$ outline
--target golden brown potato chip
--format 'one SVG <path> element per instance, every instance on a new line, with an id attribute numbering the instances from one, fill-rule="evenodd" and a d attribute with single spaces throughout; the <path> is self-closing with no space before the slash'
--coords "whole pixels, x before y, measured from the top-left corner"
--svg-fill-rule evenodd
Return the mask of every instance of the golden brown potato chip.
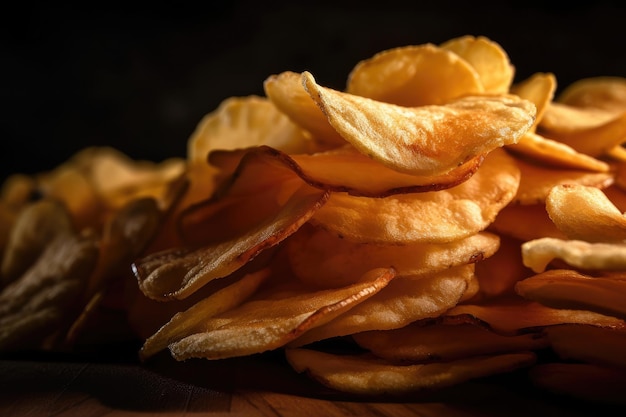
<path id="1" fill-rule="evenodd" d="M 612 242 L 621 243 L 626 240 L 626 218 L 618 208 L 613 204 L 602 190 L 595 187 L 573 184 L 560 185 L 552 188 L 546 200 L 546 209 L 551 219 L 559 230 L 563 232 L 569 239 L 591 242 Z"/>
<path id="2" fill-rule="evenodd" d="M 408 365 L 395 365 L 379 358 L 367 355 L 339 355 L 308 349 L 299 348 L 286 350 L 286 356 L 289 363 L 296 372 L 305 372 L 320 383 L 332 389 L 359 395 L 405 394 L 426 389 L 435 389 L 451 386 L 477 378 L 511 371 L 532 365 L 537 360 L 533 352 L 526 352 L 489 356 L 482 356 L 446 362 Z"/>
<path id="3" fill-rule="evenodd" d="M 515 160 L 521 172 L 521 180 L 515 197 L 513 203 L 528 205 L 545 203 L 546 198 L 553 187 L 564 184 L 576 184 L 601 188 L 609 187 L 614 181 L 612 172 L 591 172 L 587 170 L 573 169 L 559 169 L 555 167 L 548 167 L 520 159 Z"/>
<path id="4" fill-rule="evenodd" d="M 371 331 L 354 334 L 352 337 L 359 346 L 370 351 L 375 355 L 396 364 L 404 364 L 420 362 L 447 361 L 482 355 L 489 355 L 513 352 L 532 351 L 548 347 L 547 338 L 540 334 L 527 334 L 512 336 L 501 335 L 477 325 L 468 323 L 456 325 L 434 324 L 429 325 L 411 324 L 399 329 L 380 331 Z"/>
<path id="5" fill-rule="evenodd" d="M 506 146 L 506 149 L 516 154 L 542 164 L 545 164 L 551 167 L 578 170 L 586 170 L 600 172 L 607 172 L 610 168 L 609 164 L 605 162 L 577 151 L 565 144 L 551 139 L 546 138 L 533 132 L 528 132 L 520 138 L 518 143 Z"/>
<path id="6" fill-rule="evenodd" d="M 301 335 L 354 308 L 384 288 L 395 277 L 392 269 L 379 268 L 367 272 L 359 282 L 345 287 L 319 291 L 314 291 L 296 283 L 287 283 L 286 287 L 279 286 L 260 293 L 237 307 L 202 321 L 196 332 L 177 341 L 170 343 L 169 348 L 175 359 L 180 360 L 197 357 L 216 359 L 249 355 L 279 348 Z"/>
<path id="7" fill-rule="evenodd" d="M 543 363 L 530 368 L 529 375 L 534 385 L 544 390 L 577 400 L 584 400 L 599 403 L 626 405 L 623 393 L 623 388 L 626 384 L 626 373 L 622 370 L 580 363 Z"/>
<path id="8" fill-rule="evenodd" d="M 500 148 L 490 153 L 476 173 L 470 179 L 455 187 L 445 190 L 415 194 L 404 194 L 376 199 L 372 198 L 354 197 L 338 193 L 332 194 L 329 200 L 312 218 L 311 222 L 355 242 L 368 243 L 434 243 L 449 242 L 470 236 L 485 229 L 494 219 L 500 210 L 510 202 L 516 193 L 520 178 L 520 172 L 513 158 Z"/>
<path id="9" fill-rule="evenodd" d="M 584 108 L 596 108 L 618 113 L 626 111 L 626 78 L 621 77 L 601 76 L 580 79 L 567 86 L 557 97 L 557 101 L 567 105 Z"/>
<path id="10" fill-rule="evenodd" d="M 509 204 L 500 211 L 495 219 L 489 226 L 487 230 L 523 241 L 527 241 L 547 237 L 562 239 L 566 239 L 566 236 L 560 231 L 556 227 L 549 217 L 544 204 L 533 204 L 529 205 Z M 527 226 L 532 224 L 532 227 Z"/>
<path id="11" fill-rule="evenodd" d="M 533 126 L 530 131 L 534 132 L 538 124 L 542 119 L 546 108 L 553 100 L 557 84 L 555 75 L 551 73 L 535 73 L 526 79 L 512 86 L 509 92 L 517 95 L 522 98 L 531 101 L 537 107 L 536 119 Z"/>
<path id="12" fill-rule="evenodd" d="M 353 282 L 369 269 L 382 266 L 393 266 L 399 277 L 424 275 L 441 271 L 443 269 L 481 261 L 493 255 L 499 247 L 499 237 L 489 233 L 479 233 L 469 237 L 448 243 L 434 244 L 425 243 L 388 245 L 362 244 L 348 241 L 324 230 L 311 227 L 303 227 L 286 243 L 289 254 L 289 261 L 294 273 L 298 279 L 314 287 L 333 287 L 345 285 Z"/>
<path id="13" fill-rule="evenodd" d="M 626 268 L 626 245 L 613 243 L 593 243 L 577 240 L 567 240 L 552 238 L 541 238 L 526 242 L 522 246 L 523 263 L 537 273 L 544 271 L 553 260 L 560 260 L 577 269 L 586 270 L 622 270 Z"/>
<path id="14" fill-rule="evenodd" d="M 626 315 L 626 307 L 623 302 L 626 291 L 626 277 L 594 277 L 567 269 L 556 269 L 543 272 L 516 283 L 516 292 L 527 299 L 536 301 L 553 308 L 587 310 L 624 319 Z"/>
<path id="15" fill-rule="evenodd" d="M 626 372 L 626 359 L 624 355 L 626 348 L 626 331 L 585 325 L 560 325 L 546 329 L 545 333 L 552 348 L 563 361 L 577 361 L 621 370 Z"/>
<path id="16" fill-rule="evenodd" d="M 486 93 L 500 94 L 504 94 L 508 92 L 514 77 L 515 69 L 511 63 L 505 50 L 497 43 L 483 36 L 474 36 L 467 35 L 451 39 L 441 44 L 440 47 L 446 50 L 452 51 L 469 63 L 477 72 Z"/>
<path id="17" fill-rule="evenodd" d="M 594 108 L 581 108 L 570 106 L 553 101 L 547 108 L 538 126 L 538 133 L 555 140 L 562 142 L 580 152 L 594 157 L 598 157 L 603 155 L 613 148 L 623 143 L 626 139 L 626 112 L 618 114 L 605 110 Z"/>
<path id="18" fill-rule="evenodd" d="M 380 52 L 368 59 L 358 62 L 349 75 L 346 91 L 347 93 L 401 106 L 410 107 L 429 105 L 441 105 L 463 96 L 483 93 L 484 89 L 478 72 L 469 62 L 453 52 L 432 44 L 422 44 L 395 48 Z"/>
<path id="19" fill-rule="evenodd" d="M 404 107 L 338 91 L 318 85 L 310 73 L 303 72 L 303 82 L 306 90 L 322 110 L 331 124 L 344 138 L 361 152 L 395 170 L 416 175 L 429 175 L 445 173 L 477 156 L 487 153 L 501 146 L 517 142 L 520 136 L 528 130 L 534 121 L 536 109 L 532 103 L 512 95 L 468 96 L 444 104 L 415 107 Z"/>
<path id="20" fill-rule="evenodd" d="M 619 329 L 625 329 L 626 325 L 622 319 L 586 310 L 553 308 L 534 301 L 527 300 L 519 296 L 511 297 L 494 299 L 480 304 L 465 304 L 454 307 L 444 314 L 441 318 L 441 323 L 479 323 L 500 334 L 507 335 L 514 335 L 539 331 L 549 326 L 564 324 L 585 324 L 608 327 Z"/>
<path id="21" fill-rule="evenodd" d="M 463 296 L 474 274 L 474 264 L 457 267 L 421 277 L 400 277 L 395 279 L 383 290 L 354 308 L 326 324 L 310 330 L 289 345 L 293 346 L 303 346 L 318 341 L 340 336 L 344 336 L 364 331 L 393 329 L 403 327 L 414 321 L 429 318 L 438 317 L 447 310 L 456 305 Z"/>

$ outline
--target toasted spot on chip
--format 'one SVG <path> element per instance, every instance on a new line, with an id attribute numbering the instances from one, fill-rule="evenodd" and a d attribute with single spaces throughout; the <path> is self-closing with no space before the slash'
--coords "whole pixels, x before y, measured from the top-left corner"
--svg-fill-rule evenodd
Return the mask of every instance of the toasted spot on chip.
<path id="1" fill-rule="evenodd" d="M 526 352 L 489 356 L 483 356 L 439 363 L 404 365 L 395 365 L 381 359 L 370 356 L 348 355 L 338 355 L 315 350 L 298 348 L 286 350 L 287 360 L 296 372 L 304 372 L 325 386 L 336 390 L 360 395 L 405 394 L 422 390 L 442 388 L 465 382 L 472 379 L 511 371 L 532 365 L 537 360 L 533 352 Z"/>
<path id="2" fill-rule="evenodd" d="M 346 92 L 375 100 L 407 107 L 430 105 L 440 105 L 465 95 L 483 93 L 484 89 L 479 74 L 470 63 L 450 51 L 432 44 L 423 44 L 395 48 L 380 52 L 368 59 L 359 62 L 349 74 Z"/>
<path id="3" fill-rule="evenodd" d="M 489 152 L 501 146 L 517 142 L 520 136 L 528 130 L 534 121 L 536 109 L 532 103 L 512 95 L 488 96 L 467 96 L 445 104 L 416 107 L 403 107 L 350 94 L 319 86 L 310 73 L 304 71 L 302 75 L 305 88 L 327 117 L 331 125 L 349 142 L 361 152 L 390 167 L 399 171 L 418 175 L 427 174 L 445 173 L 475 157 Z"/>

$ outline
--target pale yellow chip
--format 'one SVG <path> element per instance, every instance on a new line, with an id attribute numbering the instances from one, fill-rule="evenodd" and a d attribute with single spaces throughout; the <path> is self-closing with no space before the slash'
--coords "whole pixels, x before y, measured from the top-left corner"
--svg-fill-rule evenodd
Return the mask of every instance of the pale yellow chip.
<path id="1" fill-rule="evenodd" d="M 425 364 L 395 365 L 387 361 L 370 356 L 340 355 L 309 349 L 287 349 L 286 354 L 288 362 L 296 372 L 304 372 L 325 386 L 338 391 L 361 395 L 376 395 L 389 394 L 396 395 L 451 386 L 477 378 L 511 371 L 532 365 L 536 360 L 535 353 L 527 352 L 478 357 L 447 362 Z"/>
<path id="2" fill-rule="evenodd" d="M 414 107 L 404 107 L 341 92 L 318 85 L 310 73 L 304 72 L 302 76 L 305 88 L 327 117 L 331 125 L 350 143 L 361 152 L 391 168 L 403 172 L 417 175 L 445 173 L 477 156 L 485 154 L 499 147 L 516 142 L 533 124 L 536 110 L 534 104 L 513 95 L 467 96 L 445 104 Z"/>
<path id="3" fill-rule="evenodd" d="M 594 312 L 622 319 L 626 319 L 626 306 L 623 301 L 626 294 L 626 280 L 625 276 L 609 277 L 595 277 L 587 275 L 568 269 L 555 269 L 540 273 L 517 283 L 516 288 L 517 293 L 526 298 L 553 308 L 583 310 Z"/>
<path id="4" fill-rule="evenodd" d="M 497 43 L 483 36 L 475 36 L 467 35 L 448 40 L 440 45 L 443 49 L 451 51 L 455 53 L 469 63 L 477 72 L 485 92 L 495 94 L 503 94 L 508 92 L 515 74 L 515 68 L 511 63 L 508 55 L 504 49 Z"/>
<path id="5" fill-rule="evenodd" d="M 511 87 L 510 92 L 530 101 L 534 103 L 537 109 L 536 119 L 531 131 L 535 131 L 538 124 L 542 119 L 547 106 L 552 102 L 556 90 L 557 84 L 555 75 L 551 73 L 534 73 L 534 74 Z"/>
<path id="6" fill-rule="evenodd" d="M 324 325 L 308 331 L 292 342 L 290 346 L 304 346 L 317 341 L 353 334 L 365 331 L 394 329 L 403 327 L 417 320 L 438 317 L 452 307 L 456 305 L 463 296 L 470 282 L 474 276 L 474 264 L 457 267 L 420 277 L 399 277 L 393 280 L 386 288 L 349 311 Z"/>
<path id="7" fill-rule="evenodd" d="M 610 242 L 623 243 L 626 239 L 626 216 L 614 205 L 603 191 L 595 187 L 573 184 L 566 184 L 552 188 L 546 199 L 546 209 L 551 219 L 559 230 L 563 232 L 569 239 L 591 242 Z"/>
<path id="8" fill-rule="evenodd" d="M 509 203 L 516 194 L 520 178 L 520 173 L 514 159 L 500 148 L 490 153 L 483 164 L 471 178 L 458 186 L 445 190 L 425 193 L 397 195 L 379 199 L 350 196 L 338 193 L 332 194 L 329 200 L 312 218 L 311 222 L 355 242 L 370 243 L 448 242 L 470 236 L 485 229 L 496 217 L 499 211 Z"/>
<path id="9" fill-rule="evenodd" d="M 453 52 L 432 44 L 422 44 L 395 48 L 380 52 L 372 57 L 358 63 L 349 74 L 346 91 L 347 93 L 405 107 L 411 107 L 429 105 L 441 105 L 463 96 L 483 93 L 484 89 L 479 74 L 470 63 Z"/>
<path id="10" fill-rule="evenodd" d="M 626 244 L 594 243 L 577 240 L 565 240 L 553 238 L 541 238 L 526 242 L 522 246 L 523 261 L 526 266 L 536 272 L 543 272 L 551 262 L 558 259 L 577 269 L 588 270 L 622 270 L 626 268 Z"/>

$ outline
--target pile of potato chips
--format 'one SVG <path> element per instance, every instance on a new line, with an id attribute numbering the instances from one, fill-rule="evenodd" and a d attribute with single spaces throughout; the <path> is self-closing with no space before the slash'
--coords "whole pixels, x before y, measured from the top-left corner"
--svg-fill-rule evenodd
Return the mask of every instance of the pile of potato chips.
<path id="1" fill-rule="evenodd" d="M 132 160 L 110 148 L 86 149 L 55 170 L 33 176 L 14 175 L 4 183 L 0 201 L 1 301 L 0 350 L 70 348 L 99 331 L 93 323 L 100 310 L 117 306 L 135 335 L 145 340 L 139 356 L 145 361 L 165 349 L 177 360 L 231 358 L 282 349 L 292 368 L 338 391 L 362 395 L 401 394 L 449 386 L 482 377 L 526 368 L 536 385 L 551 391 L 603 401 L 622 402 L 621 394 L 601 387 L 626 383 L 626 303 L 626 150 L 626 79 L 602 77 L 579 80 L 556 97 L 556 75 L 542 72 L 514 84 L 515 68 L 500 45 L 484 37 L 465 36 L 442 43 L 401 47 L 381 52 L 354 65 L 343 92 L 322 86 L 311 73 L 285 72 L 267 77 L 263 96 L 230 97 L 201 121 L 188 142 L 187 159 L 172 158 L 159 164 Z M 550 361 L 539 359 L 546 350 L 555 353 Z"/>

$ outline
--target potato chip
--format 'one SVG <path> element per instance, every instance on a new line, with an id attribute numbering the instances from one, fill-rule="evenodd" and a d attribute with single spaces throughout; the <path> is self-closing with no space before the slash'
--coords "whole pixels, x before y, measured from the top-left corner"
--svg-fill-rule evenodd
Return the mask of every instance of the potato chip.
<path id="1" fill-rule="evenodd" d="M 583 325 L 560 325 L 546 329 L 546 334 L 552 349 L 564 361 L 577 361 L 626 371 L 626 361 L 623 354 L 626 349 L 626 332 L 622 330 L 609 329 L 600 327 Z"/>
<path id="2" fill-rule="evenodd" d="M 579 152 L 595 157 L 600 157 L 613 148 L 623 143 L 626 138 L 626 112 L 619 114 L 597 108 L 580 108 L 553 102 L 547 107 L 538 127 L 538 133 L 550 138 L 564 143 Z"/>
<path id="3" fill-rule="evenodd" d="M 526 160 L 516 159 L 516 162 L 521 172 L 521 180 L 515 197 L 513 203 L 528 205 L 544 203 L 550 191 L 556 186 L 567 184 L 576 184 L 601 188 L 607 187 L 615 181 L 612 172 L 595 172 L 584 169 L 568 169 L 549 167 L 530 162 Z"/>
<path id="4" fill-rule="evenodd" d="M 500 210 L 514 198 L 520 179 L 520 173 L 514 159 L 500 148 L 490 153 L 476 173 L 468 180 L 455 187 L 440 191 L 415 194 L 402 194 L 379 199 L 355 197 L 337 193 L 332 194 L 329 200 L 312 218 L 311 222 L 355 242 L 368 243 L 435 243 L 448 242 L 470 236 L 485 229 L 494 219 Z"/>
<path id="5" fill-rule="evenodd" d="M 489 225 L 488 230 L 498 234 L 514 238 L 523 241 L 528 241 L 548 237 L 560 239 L 566 239 L 566 237 L 554 224 L 549 217 L 544 203 L 527 205 L 510 204 L 499 211 L 494 221 Z M 532 224 L 532 228 L 527 226 Z"/>
<path id="6" fill-rule="evenodd" d="M 183 360 L 195 357 L 215 359 L 249 355 L 277 349 L 303 334 L 354 308 L 384 288 L 395 277 L 392 269 L 379 268 L 367 272 L 360 282 L 344 287 L 319 291 L 312 291 L 308 288 L 289 283 L 286 288 L 271 288 L 235 308 L 202 321 L 197 332 L 170 344 L 169 349 L 176 360 Z"/>
<path id="7" fill-rule="evenodd" d="M 467 304 L 457 305 L 440 317 L 440 322 L 457 324 L 466 323 L 473 323 L 482 324 L 494 332 L 504 335 L 515 335 L 540 331 L 550 326 L 565 324 L 584 324 L 608 327 L 619 329 L 625 329 L 626 325 L 622 319 L 586 310 L 553 308 L 534 301 L 527 300 L 519 296 L 499 298 L 478 304 Z"/>
<path id="8" fill-rule="evenodd" d="M 617 113 L 626 111 L 626 78 L 621 77 L 601 76 L 580 79 L 567 86 L 557 97 L 557 101 L 567 105 L 584 108 L 595 108 Z"/>
<path id="9" fill-rule="evenodd" d="M 557 85 L 555 74 L 549 73 L 534 73 L 529 77 L 513 85 L 510 90 L 510 93 L 515 94 L 522 98 L 530 101 L 535 105 L 537 110 L 535 122 L 529 132 L 534 132 L 538 124 L 542 119 L 546 109 L 553 100 Z"/>
<path id="10" fill-rule="evenodd" d="M 381 395 L 386 394 L 397 395 L 452 386 L 477 378 L 511 371 L 530 366 L 536 362 L 536 355 L 531 352 L 526 352 L 489 356 L 483 356 L 438 363 L 406 365 L 395 365 L 381 359 L 367 355 L 339 355 L 308 349 L 286 349 L 286 356 L 289 363 L 296 372 L 305 372 L 324 386 L 340 391 L 360 395 Z"/>
<path id="11" fill-rule="evenodd" d="M 526 298 L 554 308 L 586 310 L 620 318 L 626 318 L 626 309 L 623 302 L 626 291 L 626 277 L 594 277 L 567 269 L 556 269 L 540 273 L 517 283 L 516 288 L 517 293 Z"/>
<path id="12" fill-rule="evenodd" d="M 546 209 L 551 219 L 559 229 L 570 239 L 591 242 L 624 242 L 626 238 L 626 218 L 622 213 L 609 199 L 603 191 L 595 187 L 572 184 L 567 184 L 554 187 L 550 192 L 546 200 Z"/>
<path id="13" fill-rule="evenodd" d="M 473 324 L 465 324 L 451 325 L 439 324 L 423 325 L 417 322 L 398 329 L 382 331 L 373 331 L 358 333 L 352 336 L 358 345 L 371 352 L 376 356 L 397 364 L 404 364 L 422 362 L 447 361 L 482 355 L 489 355 L 513 352 L 530 351 L 546 348 L 549 343 L 544 335 L 532 333 L 512 336 L 501 335 L 477 325 Z"/>
<path id="14" fill-rule="evenodd" d="M 484 36 L 474 36 L 467 35 L 451 39 L 441 44 L 441 48 L 455 53 L 469 63 L 477 72 L 486 93 L 499 94 L 504 94 L 508 92 L 514 77 L 515 69 L 511 63 L 507 53 L 499 44 Z"/>
<path id="15" fill-rule="evenodd" d="M 526 242 L 522 246 L 523 263 L 537 273 L 544 271 L 553 260 L 560 260 L 577 269 L 586 270 L 623 270 L 626 266 L 626 244 L 594 243 L 577 240 L 567 240 L 552 238 L 541 238 Z"/>
<path id="16" fill-rule="evenodd" d="M 405 107 L 412 107 L 428 105 L 441 105 L 463 96 L 483 93 L 485 90 L 481 82 L 480 75 L 470 63 L 452 51 L 432 44 L 422 44 L 395 48 L 380 52 L 368 59 L 359 62 L 349 74 L 346 91 L 347 93 Z"/>
<path id="17" fill-rule="evenodd" d="M 445 173 L 477 156 L 487 153 L 501 146 L 517 142 L 520 136 L 528 130 L 534 121 L 536 109 L 532 103 L 512 95 L 490 96 L 467 96 L 445 104 L 414 107 L 404 107 L 341 92 L 318 85 L 310 73 L 304 72 L 302 76 L 305 88 L 327 117 L 331 125 L 349 142 L 361 152 L 391 168 L 403 172 L 417 175 Z"/>
<path id="18" fill-rule="evenodd" d="M 499 247 L 499 238 L 495 235 L 487 233 L 479 233 L 464 239 L 448 243 L 432 244 L 427 243 L 386 245 L 366 244 L 351 242 L 322 229 L 303 226 L 286 244 L 289 255 L 289 261 L 294 273 L 298 279 L 314 287 L 335 287 L 352 283 L 368 270 L 383 265 L 393 266 L 400 277 L 424 275 L 452 267 L 481 261 L 493 255 Z"/>
<path id="19" fill-rule="evenodd" d="M 429 318 L 437 317 L 458 303 L 468 288 L 468 284 L 474 275 L 474 264 L 457 267 L 420 277 L 400 277 L 395 279 L 383 290 L 354 308 L 326 324 L 310 330 L 291 343 L 290 346 L 304 346 L 311 343 L 335 337 L 344 336 L 364 331 L 393 329 L 403 327 L 414 321 Z"/>

